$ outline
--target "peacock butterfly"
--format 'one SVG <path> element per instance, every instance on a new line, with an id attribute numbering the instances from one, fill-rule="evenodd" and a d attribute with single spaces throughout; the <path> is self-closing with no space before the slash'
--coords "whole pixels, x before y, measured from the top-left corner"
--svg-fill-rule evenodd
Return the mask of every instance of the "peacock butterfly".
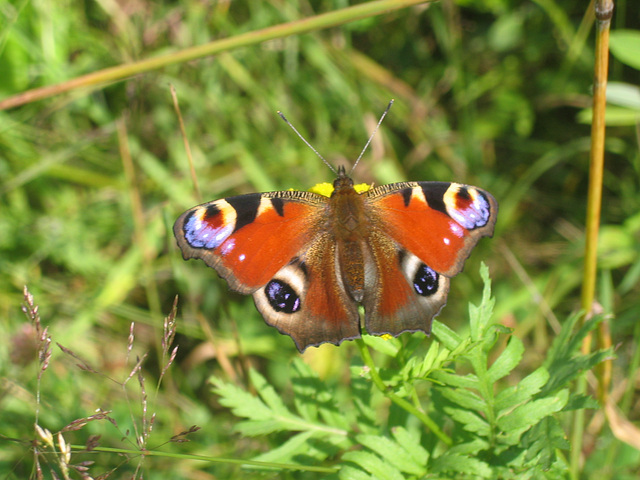
<path id="1" fill-rule="evenodd" d="M 338 345 L 345 340 L 361 337 L 361 325 L 358 303 L 364 306 L 366 331 L 373 335 L 390 334 L 396 336 L 405 331 L 423 331 L 429 335 L 433 318 L 445 304 L 451 278 L 460 272 L 471 251 L 481 237 L 492 236 L 497 216 L 497 202 L 488 192 L 476 187 L 456 183 L 434 182 L 400 182 L 363 190 L 339 167 L 330 197 L 310 191 L 280 191 L 233 196 L 196 206 L 183 213 L 174 224 L 174 233 L 185 260 L 199 257 L 229 283 L 230 288 L 244 294 L 252 294 L 257 308 L 267 323 L 292 338 L 300 351 L 328 342 Z"/>

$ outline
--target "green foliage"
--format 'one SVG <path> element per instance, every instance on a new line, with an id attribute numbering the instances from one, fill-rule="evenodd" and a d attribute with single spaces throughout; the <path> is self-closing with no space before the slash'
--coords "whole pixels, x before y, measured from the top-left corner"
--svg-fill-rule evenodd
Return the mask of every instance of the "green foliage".
<path id="1" fill-rule="evenodd" d="M 640 85 L 614 81 L 607 84 L 607 100 L 608 106 L 605 117 L 606 124 L 610 126 L 633 126 L 640 123 Z M 636 70 L 640 70 L 640 57 L 637 52 L 640 51 L 640 31 L 632 30 L 613 30 L 610 34 L 610 48 L 614 59 Z M 581 110 L 578 115 L 578 121 L 590 124 L 592 116 L 592 108 Z"/>
<path id="2" fill-rule="evenodd" d="M 242 436 L 258 436 L 276 433 L 282 434 L 269 451 L 251 460 L 287 464 L 290 468 L 335 463 L 339 478 L 385 479 L 411 479 L 434 475 L 440 478 L 566 478 L 567 466 L 558 451 L 570 449 L 561 422 L 567 418 L 565 413 L 576 409 L 597 408 L 597 403 L 590 398 L 570 392 L 571 382 L 611 355 L 611 351 L 600 351 L 585 355 L 580 354 L 581 341 L 602 319 L 595 319 L 576 329 L 577 314 L 568 320 L 555 340 L 543 365 L 511 385 L 507 378 L 522 362 L 524 347 L 521 340 L 493 321 L 494 300 L 491 296 L 488 270 L 483 266 L 482 274 L 485 284 L 481 304 L 470 307 L 470 333 L 466 336 L 459 336 L 439 322 L 434 325 L 435 339 L 424 356 L 418 356 L 415 347 L 394 348 L 398 341 L 367 337 L 366 343 L 377 346 L 381 363 L 392 360 L 386 367 L 357 364 L 352 365 L 350 383 L 354 394 L 339 402 L 334 388 L 299 359 L 294 360 L 291 369 L 291 382 L 294 404 L 286 406 L 282 395 L 255 370 L 250 370 L 250 382 L 256 394 L 216 377 L 210 378 L 221 403 L 243 420 L 235 424 L 235 431 Z M 398 404 L 380 402 L 380 394 L 389 397 L 393 395 L 412 401 L 414 405 L 447 429 L 447 447 L 408 411 L 392 411 Z M 385 381 L 385 389 L 377 392 L 370 370 L 374 368 Z M 391 348 L 382 348 L 383 343 L 391 344 Z"/>

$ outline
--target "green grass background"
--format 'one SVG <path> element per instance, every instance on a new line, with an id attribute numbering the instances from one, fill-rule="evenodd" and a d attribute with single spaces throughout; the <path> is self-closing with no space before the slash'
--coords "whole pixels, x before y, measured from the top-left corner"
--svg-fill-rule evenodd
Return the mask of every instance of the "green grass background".
<path id="1" fill-rule="evenodd" d="M 482 240 L 452 286 L 447 306 L 438 319 L 455 329 L 466 329 L 468 301 L 480 298 L 479 261 L 489 264 L 496 298 L 496 321 L 513 328 L 527 346 L 522 375 L 536 368 L 563 318 L 579 307 L 588 168 L 589 124 L 578 120 L 578 113 L 591 105 L 594 32 L 586 2 L 566 0 L 466 0 L 427 3 L 312 33 L 281 38 L 149 72 L 121 82 L 65 94 L 0 113 L 0 476 L 23 479 L 34 472 L 29 443 L 33 436 L 37 371 L 32 330 L 20 309 L 27 284 L 53 339 L 87 361 L 102 376 L 76 368 L 76 362 L 54 345 L 52 362 L 41 380 L 40 425 L 54 432 L 101 407 L 118 420 L 119 431 L 109 422 L 92 422 L 66 440 L 83 445 L 89 435 L 101 435 L 102 445 L 129 449 L 141 411 L 137 380 L 122 386 L 139 354 L 150 353 L 144 365 L 150 411 L 157 412 L 150 447 L 157 447 L 195 423 L 203 429 L 189 436 L 193 442 L 164 445 L 166 451 L 243 459 L 269 449 L 268 439 L 243 439 L 231 432 L 235 419 L 218 404 L 206 379 L 214 374 L 244 384 L 247 366 L 258 368 L 288 401 L 288 364 L 298 354 L 291 340 L 265 325 L 250 299 L 231 292 L 203 262 L 183 262 L 170 228 L 181 211 L 198 204 L 169 87 L 176 88 L 204 202 L 239 193 L 306 187 L 332 179 L 332 174 L 275 114 L 280 109 L 332 165 L 352 165 L 390 98 L 396 102 L 353 176 L 356 181 L 380 184 L 408 180 L 455 181 L 480 186 L 495 195 L 501 207 L 494 239 Z M 132 1 L 12 0 L 0 4 L 0 99 L 32 88 L 57 83 L 83 74 L 341 8 L 347 1 Z M 610 327 L 617 350 L 613 384 L 615 400 L 633 421 L 638 415 L 634 384 L 637 373 L 640 302 L 640 215 L 638 129 L 636 118 L 608 128 L 598 291 L 605 312 L 614 314 Z M 614 438 L 598 412 L 592 412 L 595 426 L 585 432 L 583 477 L 632 478 L 640 464 L 639 453 Z M 223 478 L 239 474 L 236 466 L 203 464 L 192 460 L 152 457 L 144 462 L 145 478 Z M 357 350 L 350 343 L 310 350 L 303 358 L 339 391 L 348 395 L 345 372 Z M 161 368 L 162 321 L 178 294 L 178 357 L 159 388 L 154 387 Z M 94 475 L 117 467 L 111 478 L 129 478 L 138 463 L 104 453 L 81 458 L 95 460 Z M 640 28 L 633 2 L 618 2 L 612 28 Z M 638 85 L 637 72 L 612 58 L 610 80 Z M 132 354 L 127 355 L 130 322 L 136 323 Z"/>

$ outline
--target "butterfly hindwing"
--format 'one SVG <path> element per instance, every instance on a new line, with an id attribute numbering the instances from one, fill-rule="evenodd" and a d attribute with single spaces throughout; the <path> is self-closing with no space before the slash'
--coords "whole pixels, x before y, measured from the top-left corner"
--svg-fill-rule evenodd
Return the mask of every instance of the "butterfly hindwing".
<path id="1" fill-rule="evenodd" d="M 315 238 L 313 242 L 303 254 L 277 272 L 264 288 L 260 288 L 253 296 L 257 307 L 267 323 L 277 328 L 280 332 L 291 336 L 299 350 L 303 351 L 309 346 L 315 346 L 327 342 L 338 344 L 347 339 L 352 339 L 360 336 L 360 319 L 356 302 L 348 296 L 336 267 L 336 255 L 335 244 L 329 235 L 324 234 Z"/>
<path id="2" fill-rule="evenodd" d="M 324 342 L 338 343 L 347 338 L 360 336 L 359 317 L 356 303 L 348 297 L 337 274 L 334 243 L 325 230 L 328 198 L 310 192 L 294 191 L 283 191 L 231 197 L 200 205 L 183 213 L 174 224 L 174 232 L 185 259 L 200 258 L 227 280 L 232 289 L 246 294 L 251 293 L 258 309 L 267 323 L 293 338 L 300 351 L 311 345 L 318 345 Z"/>
<path id="3" fill-rule="evenodd" d="M 365 324 L 368 333 L 376 335 L 389 334 L 396 336 L 407 331 L 423 331 L 430 334 L 432 320 L 445 304 L 449 287 L 449 278 L 436 272 L 413 254 L 395 245 L 386 236 L 384 240 L 372 243 L 376 265 L 376 276 L 377 282 L 375 288 L 367 291 L 363 301 L 365 309 Z"/>

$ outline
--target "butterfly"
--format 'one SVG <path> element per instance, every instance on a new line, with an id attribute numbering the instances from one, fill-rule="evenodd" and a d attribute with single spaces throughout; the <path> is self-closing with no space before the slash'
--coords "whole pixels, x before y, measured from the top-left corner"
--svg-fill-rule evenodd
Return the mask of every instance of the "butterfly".
<path id="1" fill-rule="evenodd" d="M 400 182 L 367 189 L 358 188 L 343 167 L 339 167 L 330 196 L 308 191 L 280 191 L 233 196 L 198 205 L 184 212 L 174 224 L 174 235 L 185 259 L 200 258 L 226 280 L 232 290 L 252 295 L 257 308 L 267 323 L 293 339 L 299 351 L 328 342 L 338 345 L 343 341 L 360 337 L 362 329 L 358 305 L 364 306 L 364 325 L 368 334 L 397 336 L 403 332 L 422 331 L 429 335 L 433 318 L 445 304 L 451 278 L 460 272 L 466 259 L 481 237 L 492 236 L 497 217 L 498 204 L 491 194 L 479 188 L 457 183 L 435 182 Z"/>

